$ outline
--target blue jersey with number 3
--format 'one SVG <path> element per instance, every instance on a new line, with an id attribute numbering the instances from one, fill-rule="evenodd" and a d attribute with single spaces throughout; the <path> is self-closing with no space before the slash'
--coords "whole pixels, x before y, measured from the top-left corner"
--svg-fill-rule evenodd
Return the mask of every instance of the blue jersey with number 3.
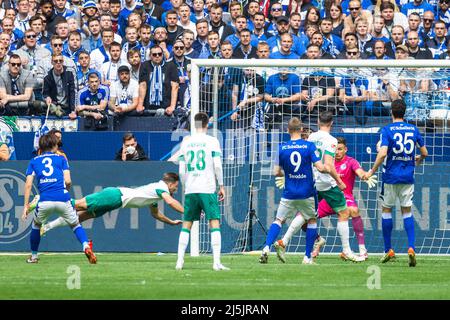
<path id="1" fill-rule="evenodd" d="M 68 163 L 65 157 L 54 153 L 48 152 L 36 157 L 31 160 L 26 172 L 26 176 L 34 175 L 37 183 L 40 195 L 40 201 L 58 201 L 65 202 L 70 200 L 70 193 L 65 189 L 64 175 L 64 171 L 69 169 Z"/>
<path id="2" fill-rule="evenodd" d="M 314 196 L 315 192 L 312 164 L 321 160 L 315 153 L 316 149 L 314 143 L 300 139 L 282 143 L 279 147 L 279 154 L 278 165 L 284 170 L 285 178 L 285 187 L 283 193 L 282 198 L 292 200 L 306 199 Z"/>
<path id="3" fill-rule="evenodd" d="M 381 146 L 387 146 L 388 150 L 384 165 L 382 177 L 384 183 L 393 184 L 414 184 L 415 155 L 415 148 L 416 144 L 420 147 L 424 146 L 424 141 L 417 127 L 414 125 L 403 122 L 395 122 L 384 127 L 381 132 Z"/>

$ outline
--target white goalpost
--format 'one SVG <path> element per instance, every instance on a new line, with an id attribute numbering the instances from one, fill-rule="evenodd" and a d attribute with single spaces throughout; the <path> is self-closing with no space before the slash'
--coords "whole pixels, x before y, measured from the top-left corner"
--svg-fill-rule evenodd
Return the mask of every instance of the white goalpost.
<path id="1" fill-rule="evenodd" d="M 191 134 L 195 129 L 193 123 L 195 114 L 201 111 L 208 113 L 212 120 L 212 134 L 218 137 L 223 149 L 224 179 L 227 197 L 222 206 L 222 253 L 235 253 L 261 250 L 266 230 L 274 219 L 281 192 L 275 186 L 272 171 L 279 142 L 288 140 L 285 131 L 287 122 L 292 116 L 300 117 L 305 127 L 316 131 L 318 113 L 326 109 L 334 113 L 332 135 L 345 137 L 348 145 L 348 154 L 357 159 L 366 171 L 376 159 L 376 146 L 381 128 L 391 122 L 389 111 L 391 101 L 401 97 L 407 104 L 406 120 L 418 126 L 424 138 L 430 155 L 416 171 L 415 195 L 413 208 L 416 225 L 417 252 L 422 253 L 450 254 L 450 222 L 448 218 L 450 187 L 450 60 L 287 60 L 193 59 L 191 65 Z M 369 252 L 381 252 L 382 244 L 380 203 L 378 199 L 381 183 L 371 190 L 357 179 L 354 192 L 364 224 Z M 208 226 L 206 221 L 194 222 L 191 232 L 190 251 L 192 257 L 210 251 Z M 341 246 L 336 231 L 336 216 L 319 221 L 319 233 L 327 239 L 326 252 L 337 252 Z M 392 245 L 400 245 L 406 241 L 400 214 L 396 215 Z M 304 236 L 301 231 L 292 241 L 287 249 L 292 252 L 304 251 Z M 381 170 L 378 175 L 381 181 Z"/>

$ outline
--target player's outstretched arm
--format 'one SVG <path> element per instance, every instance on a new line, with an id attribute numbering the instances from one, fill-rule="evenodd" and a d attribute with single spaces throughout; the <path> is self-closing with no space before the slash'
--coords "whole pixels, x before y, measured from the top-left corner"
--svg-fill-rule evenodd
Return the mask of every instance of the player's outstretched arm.
<path id="1" fill-rule="evenodd" d="M 180 203 L 180 202 L 172 197 L 168 192 L 164 192 L 161 196 L 166 203 L 175 210 L 183 214 L 184 212 L 184 208 Z"/>
<path id="2" fill-rule="evenodd" d="M 377 155 L 377 157 L 373 166 L 366 174 L 364 174 L 362 179 L 365 180 L 369 179 L 378 169 L 381 165 L 386 157 L 388 148 L 387 146 L 382 146 L 379 151 Z"/>
<path id="3" fill-rule="evenodd" d="M 24 222 L 27 218 L 28 214 L 29 202 L 29 198 L 30 196 L 33 183 L 34 177 L 33 175 L 28 175 L 26 178 L 26 180 L 24 188 L 24 203 L 23 210 L 22 219 Z"/>
<path id="4" fill-rule="evenodd" d="M 158 220 L 164 223 L 172 225 L 178 225 L 182 223 L 182 221 L 180 220 L 173 220 L 169 218 L 159 211 L 158 207 L 156 206 L 150 206 L 150 210 L 153 217 Z"/>

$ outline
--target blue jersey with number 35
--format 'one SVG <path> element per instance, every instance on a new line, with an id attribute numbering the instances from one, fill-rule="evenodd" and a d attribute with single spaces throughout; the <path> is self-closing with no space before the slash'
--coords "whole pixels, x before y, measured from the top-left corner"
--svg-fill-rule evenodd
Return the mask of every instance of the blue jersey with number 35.
<path id="1" fill-rule="evenodd" d="M 314 196 L 315 192 L 312 164 L 321 160 L 315 153 L 316 149 L 314 143 L 300 139 L 282 143 L 279 147 L 279 154 L 278 165 L 284 170 L 285 178 L 285 187 L 283 193 L 282 198 L 291 200 L 306 199 Z"/>
<path id="2" fill-rule="evenodd" d="M 395 122 L 384 127 L 381 132 L 381 146 L 387 146 L 388 150 L 383 169 L 382 179 L 384 183 L 393 184 L 414 184 L 415 155 L 415 148 L 416 144 L 420 147 L 424 146 L 424 141 L 417 127 L 414 125 L 403 122 Z"/>
<path id="3" fill-rule="evenodd" d="M 26 172 L 26 176 L 34 175 L 37 183 L 40 195 L 40 201 L 58 201 L 65 202 L 70 200 L 70 193 L 65 189 L 64 174 L 64 170 L 69 170 L 69 166 L 66 158 L 63 156 L 48 152 L 36 157 L 31 160 Z"/>

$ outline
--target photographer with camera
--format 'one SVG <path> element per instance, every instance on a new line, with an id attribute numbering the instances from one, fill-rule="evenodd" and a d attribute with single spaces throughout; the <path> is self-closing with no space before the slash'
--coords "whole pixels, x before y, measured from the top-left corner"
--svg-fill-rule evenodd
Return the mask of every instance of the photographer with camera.
<path id="1" fill-rule="evenodd" d="M 121 149 L 116 153 L 115 160 L 120 161 L 138 161 L 149 160 L 144 150 L 140 144 L 138 144 L 136 139 L 133 133 L 128 132 L 123 135 L 123 145 Z"/>

